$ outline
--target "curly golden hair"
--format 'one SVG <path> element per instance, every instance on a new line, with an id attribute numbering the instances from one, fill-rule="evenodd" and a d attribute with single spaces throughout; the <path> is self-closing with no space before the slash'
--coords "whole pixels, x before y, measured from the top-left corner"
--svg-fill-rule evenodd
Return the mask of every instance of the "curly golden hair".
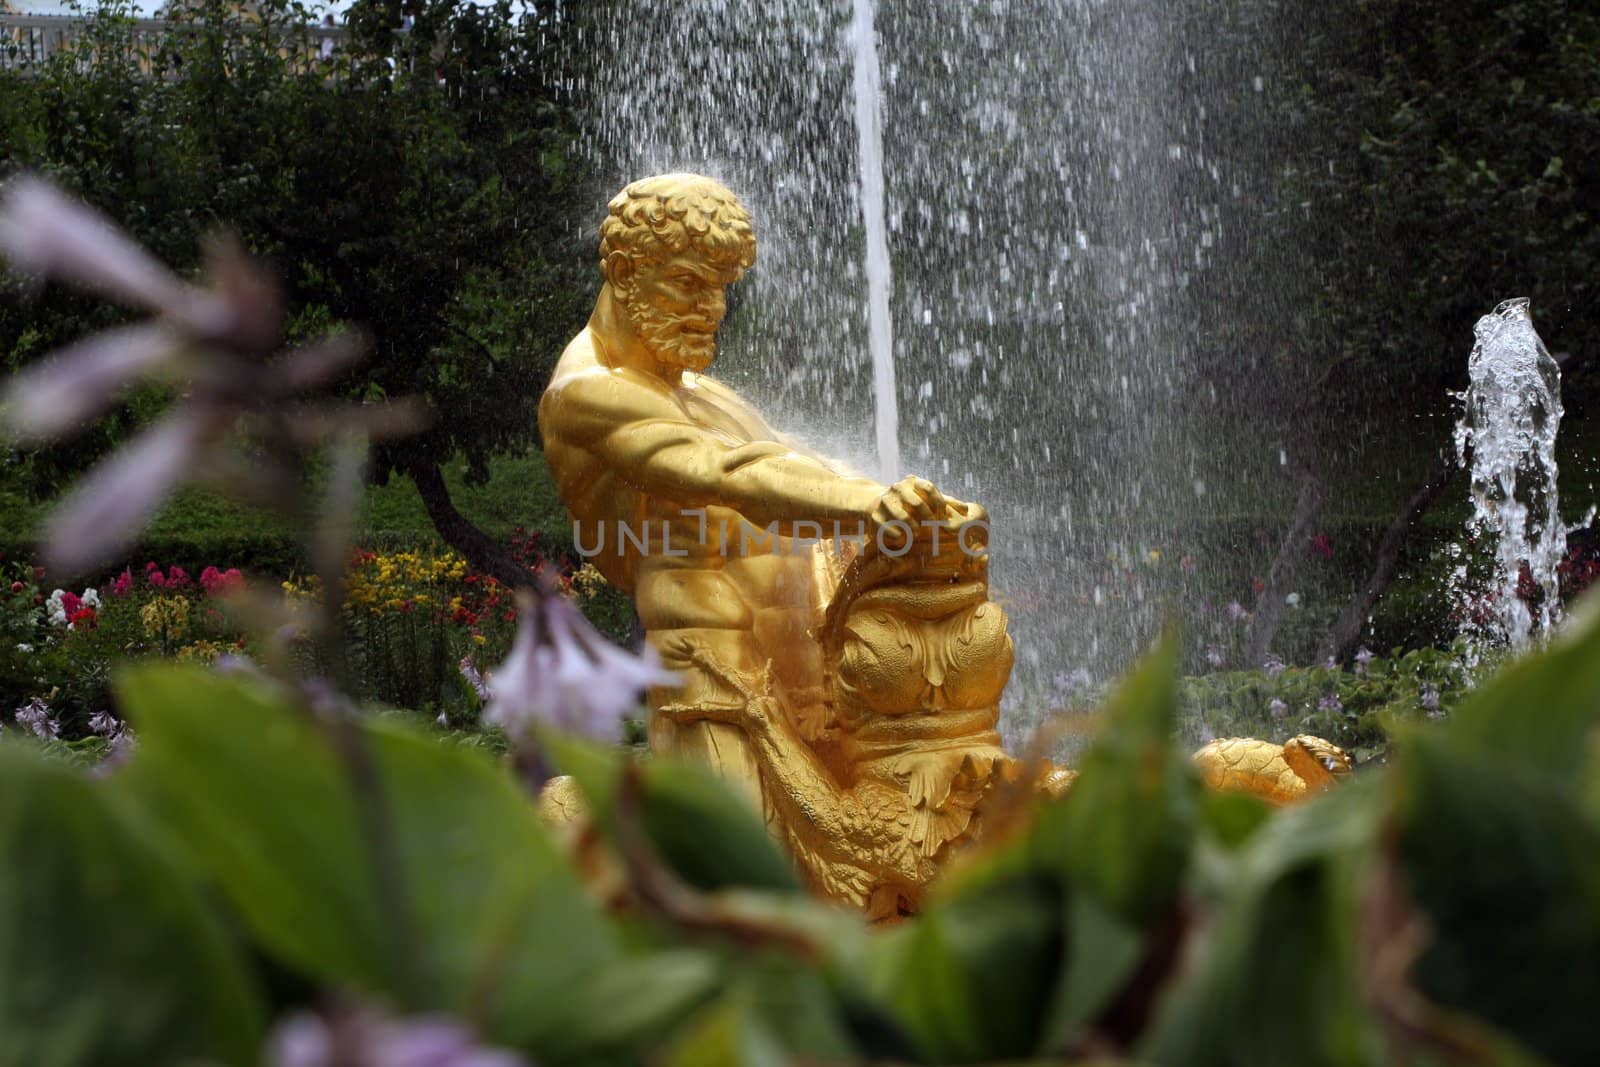
<path id="1" fill-rule="evenodd" d="M 608 262 L 614 253 L 623 253 L 636 268 L 652 265 L 692 248 L 710 265 L 737 278 L 755 262 L 755 239 L 750 216 L 732 192 L 711 178 L 677 172 L 634 181 L 608 203 L 608 215 L 600 227 L 600 251 L 602 271 L 612 280 Z"/>

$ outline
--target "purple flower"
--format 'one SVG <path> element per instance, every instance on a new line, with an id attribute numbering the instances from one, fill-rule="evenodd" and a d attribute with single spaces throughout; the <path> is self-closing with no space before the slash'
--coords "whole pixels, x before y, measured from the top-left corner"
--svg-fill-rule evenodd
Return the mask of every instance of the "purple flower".
<path id="1" fill-rule="evenodd" d="M 17 725 L 30 730 L 40 739 L 51 740 L 59 737 L 59 724 L 52 716 L 50 707 L 41 698 L 35 698 L 29 702 L 15 709 L 14 715 Z"/>
<path id="2" fill-rule="evenodd" d="M 8 384 L 3 417 L 19 441 L 26 443 L 62 436 L 105 409 L 123 389 L 137 379 L 174 361 L 181 338 L 164 324 L 144 324 L 105 332 L 64 348 L 49 359 L 20 370 Z"/>
<path id="3" fill-rule="evenodd" d="M 1263 670 L 1269 677 L 1276 678 L 1286 669 L 1286 663 L 1282 658 L 1275 654 L 1269 653 L 1263 664 Z"/>
<path id="4" fill-rule="evenodd" d="M 1214 668 L 1222 668 L 1226 662 L 1226 657 L 1221 647 L 1217 645 L 1212 645 L 1207 647 L 1205 654 L 1205 659 L 1208 665 Z"/>
<path id="5" fill-rule="evenodd" d="M 93 769 L 92 774 L 97 777 L 105 777 L 127 762 L 137 745 L 137 740 L 133 731 L 124 723 L 119 723 L 117 731 L 110 736 L 110 745 L 106 754 Z"/>
<path id="6" fill-rule="evenodd" d="M 1249 618 L 1249 612 L 1242 604 L 1237 601 L 1233 601 L 1228 604 L 1226 608 L 1226 612 L 1229 619 L 1235 623 L 1240 623 Z"/>
<path id="7" fill-rule="evenodd" d="M 300 448 L 357 433 L 379 438 L 413 431 L 421 412 L 408 402 L 334 409 L 297 403 L 294 393 L 324 383 L 360 352 L 355 335 L 339 336 L 271 360 L 265 358 L 281 337 L 282 296 L 271 275 L 254 264 L 235 241 L 217 240 L 208 248 L 206 289 L 188 284 L 167 270 L 100 215 L 37 178 L 12 180 L 0 205 L 0 248 L 16 267 L 56 277 L 160 316 L 159 322 L 115 330 L 71 345 L 59 354 L 14 376 L 0 401 L 0 423 L 29 443 L 60 437 L 109 407 L 126 387 L 151 374 L 182 387 L 183 397 L 163 419 L 97 468 L 49 521 L 45 530 L 46 566 L 53 571 L 80 572 L 113 554 L 148 519 L 171 491 L 191 477 L 209 477 L 223 489 L 254 502 L 271 497 L 279 484 L 263 463 L 242 467 L 221 444 L 243 414 L 257 412 L 274 416 L 258 421 Z"/>
<path id="8" fill-rule="evenodd" d="M 1357 652 L 1354 657 L 1355 670 L 1357 674 L 1365 676 L 1369 673 L 1369 666 L 1374 656 L 1370 649 L 1363 646 Z"/>
<path id="9" fill-rule="evenodd" d="M 1429 685 L 1422 689 L 1420 699 L 1422 707 L 1431 712 L 1437 712 L 1440 708 L 1440 697 L 1437 687 Z"/>
<path id="10" fill-rule="evenodd" d="M 474 663 L 472 656 L 469 654 L 461 659 L 458 664 L 458 670 L 471 687 L 481 702 L 487 703 L 490 698 L 488 687 Z"/>
<path id="11" fill-rule="evenodd" d="M 0 217 L 0 248 L 15 267 L 32 273 L 66 279 L 112 300 L 168 316 L 195 331 L 210 334 L 222 332 L 231 316 L 220 299 L 183 283 L 96 211 L 70 198 L 46 181 L 26 176 L 9 183 Z"/>
<path id="12" fill-rule="evenodd" d="M 487 722 L 501 727 L 514 742 L 523 740 L 536 722 L 605 739 L 615 738 L 623 714 L 634 707 L 643 688 L 678 684 L 677 676 L 661 668 L 655 649 L 648 645 L 638 657 L 618 649 L 596 632 L 572 602 L 550 590 L 538 596 L 526 590 L 519 593 L 521 617 L 510 655 L 486 680 L 490 698 L 484 717 Z"/>
<path id="13" fill-rule="evenodd" d="M 1277 698 L 1273 698 L 1268 705 L 1271 716 L 1276 720 L 1281 720 L 1286 717 L 1288 709 L 1287 704 L 1281 699 Z"/>
<path id="14" fill-rule="evenodd" d="M 1318 705 L 1319 710 L 1330 712 L 1342 712 L 1345 707 L 1335 694 L 1328 694 L 1320 699 Z"/>
<path id="15" fill-rule="evenodd" d="M 367 1007 L 338 1010 L 327 1017 L 301 1013 L 280 1022 L 269 1039 L 268 1063 L 273 1067 L 528 1067 L 527 1061 L 516 1053 L 480 1046 L 464 1024 L 446 1016 L 425 1016 L 395 1020 Z"/>
<path id="16" fill-rule="evenodd" d="M 88 725 L 90 730 L 94 733 L 106 736 L 113 736 L 121 727 L 123 723 L 109 712 L 103 710 L 94 714 L 90 719 Z"/>
<path id="17" fill-rule="evenodd" d="M 196 413 L 184 408 L 146 431 L 94 470 L 49 517 L 44 538 L 47 569 L 77 574 L 115 551 L 152 516 L 169 495 L 184 480 L 194 451 L 215 436 L 214 427 Z"/>

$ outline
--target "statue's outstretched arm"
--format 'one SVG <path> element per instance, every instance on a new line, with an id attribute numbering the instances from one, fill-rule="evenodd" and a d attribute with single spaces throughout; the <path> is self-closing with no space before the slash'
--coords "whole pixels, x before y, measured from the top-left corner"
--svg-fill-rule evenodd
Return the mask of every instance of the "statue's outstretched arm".
<path id="1" fill-rule="evenodd" d="M 781 534 L 792 535 L 797 521 L 838 522 L 851 525 L 869 516 L 886 488 L 867 478 L 841 476 L 817 458 L 798 452 L 775 440 L 740 444 L 694 422 L 664 388 L 640 373 L 613 369 L 564 382 L 542 405 L 546 433 L 597 454 L 627 482 L 642 491 L 690 506 L 717 505 L 731 508 L 759 527 L 775 522 Z"/>

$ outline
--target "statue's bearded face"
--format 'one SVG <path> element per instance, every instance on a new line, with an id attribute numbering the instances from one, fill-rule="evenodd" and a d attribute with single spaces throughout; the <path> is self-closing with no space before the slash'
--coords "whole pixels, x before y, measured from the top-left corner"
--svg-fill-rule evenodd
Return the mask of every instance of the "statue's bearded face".
<path id="1" fill-rule="evenodd" d="M 699 372 L 710 366 L 715 356 L 715 334 L 726 312 L 725 288 L 735 277 L 728 272 L 709 265 L 691 250 L 637 269 L 621 296 L 631 324 L 647 350 L 662 364 Z"/>

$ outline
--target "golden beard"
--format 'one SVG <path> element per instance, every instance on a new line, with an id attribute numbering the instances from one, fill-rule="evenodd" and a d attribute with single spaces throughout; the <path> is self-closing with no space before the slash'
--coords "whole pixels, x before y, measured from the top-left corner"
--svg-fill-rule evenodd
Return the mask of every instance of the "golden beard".
<path id="1" fill-rule="evenodd" d="M 636 296 L 630 296 L 624 303 L 632 326 L 646 350 L 660 363 L 697 372 L 709 368 L 715 357 L 715 334 L 685 328 L 685 323 L 679 318 L 667 315 Z"/>

